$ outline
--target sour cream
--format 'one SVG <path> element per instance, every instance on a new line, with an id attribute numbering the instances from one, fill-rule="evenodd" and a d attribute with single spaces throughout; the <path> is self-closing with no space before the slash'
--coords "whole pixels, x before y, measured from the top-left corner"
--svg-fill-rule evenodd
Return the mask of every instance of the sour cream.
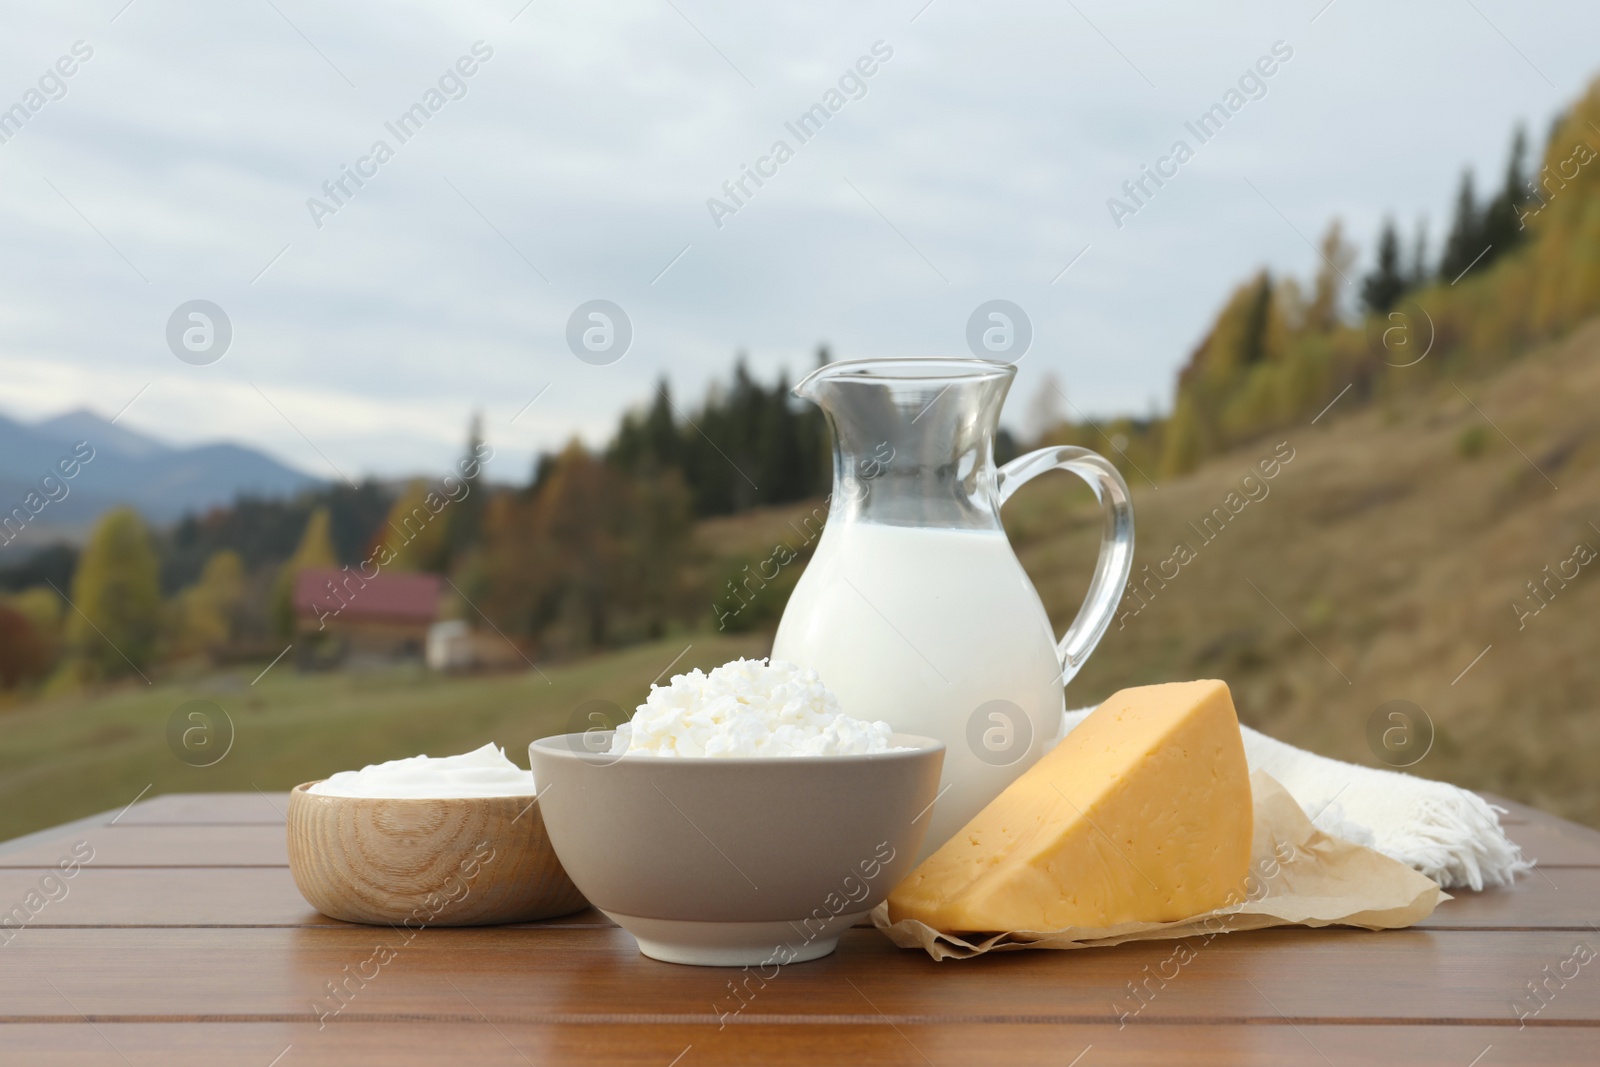
<path id="1" fill-rule="evenodd" d="M 359 798 L 392 799 L 434 799 L 514 796 L 533 796 L 536 792 L 534 776 L 508 759 L 498 745 L 490 743 L 468 753 L 438 758 L 422 755 L 367 766 L 358 771 L 341 771 L 307 789 L 311 794 Z"/>

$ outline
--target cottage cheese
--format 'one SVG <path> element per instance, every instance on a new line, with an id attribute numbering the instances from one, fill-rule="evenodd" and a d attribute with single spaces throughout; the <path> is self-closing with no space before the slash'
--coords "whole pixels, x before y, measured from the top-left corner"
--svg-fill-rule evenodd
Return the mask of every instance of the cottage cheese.
<path id="1" fill-rule="evenodd" d="M 439 758 L 423 755 L 367 766 L 358 771 L 341 771 L 307 789 L 312 794 L 358 798 L 427 799 L 513 796 L 533 796 L 536 792 L 534 776 L 531 771 L 521 769 L 507 757 L 498 745 L 490 743 L 465 754 Z"/>
<path id="2" fill-rule="evenodd" d="M 609 751 L 615 755 L 672 757 L 788 757 L 879 753 L 894 750 L 889 724 L 855 719 L 843 714 L 836 698 L 824 685 L 816 672 L 786 662 L 738 659 L 704 674 L 698 669 L 673 677 L 667 686 L 652 686 L 646 703 L 639 705 L 631 722 L 619 725 Z"/>

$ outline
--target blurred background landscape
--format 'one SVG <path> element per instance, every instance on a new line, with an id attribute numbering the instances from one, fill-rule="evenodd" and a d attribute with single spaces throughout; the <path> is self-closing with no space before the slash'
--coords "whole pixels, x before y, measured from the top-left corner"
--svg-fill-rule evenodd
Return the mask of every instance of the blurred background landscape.
<path id="1" fill-rule="evenodd" d="M 1114 461 L 1134 492 L 1138 557 L 1116 622 L 1067 693 L 1068 707 L 1090 706 L 1122 686 L 1208 676 L 1226 679 L 1247 724 L 1326 755 L 1458 782 L 1600 827 L 1600 94 L 1592 45 L 1600 11 L 1555 0 L 1403 5 L 1233 0 L 1151 14 L 1145 5 L 827 4 L 792 9 L 626 0 L 599 9 L 562 0 L 238 5 L 199 9 L 113 3 L 8 9 L 0 89 L 0 442 L 0 839 L 171 791 L 270 791 L 375 761 L 500 743 L 520 763 L 532 738 L 625 715 L 670 674 L 765 651 L 826 516 L 832 452 L 824 419 L 788 389 L 820 363 L 876 356 L 967 355 L 972 310 L 1003 296 L 1028 320 L 996 459 L 1048 444 L 1081 444 Z M 1076 480 L 1048 477 L 1020 491 L 1003 518 L 1058 630 L 1078 610 L 1098 550 L 1100 511 Z M 614 300 L 631 341 L 601 360 L 571 339 L 582 308 Z M 200 359 L 172 339 L 196 297 L 211 303 L 228 338 Z M 1371 740 L 1396 706 L 1410 716 L 1402 759 Z M 792 142 L 779 171 L 751 180 L 776 137 Z M 376 139 L 392 140 L 392 158 L 363 170 Z M 389 126 L 426 111 L 405 139 Z"/>
<path id="2" fill-rule="evenodd" d="M 321 482 L 247 447 L 177 447 L 83 411 L 32 423 L 0 419 L 0 484 L 8 501 L 0 573 L 0 838 L 123 804 L 142 791 L 275 789 L 384 758 L 463 751 L 492 738 L 520 760 L 529 740 L 579 721 L 597 702 L 631 710 L 654 679 L 766 650 L 799 566 L 762 576 L 778 545 L 808 558 L 831 477 L 827 429 L 818 412 L 789 397 L 790 376 L 761 376 L 733 352 L 724 375 L 700 396 L 683 395 L 667 377 L 599 443 L 542 451 L 524 477 L 511 477 L 476 418 L 461 427 L 460 461 L 427 477 Z M 1330 219 L 1310 277 L 1268 269 L 1240 279 L 1170 384 L 1170 413 L 1087 419 L 1052 374 L 1010 400 L 1022 417 L 998 441 L 999 460 L 1044 443 L 1076 443 L 1108 455 L 1133 487 L 1138 523 L 1137 591 L 1068 695 L 1069 707 L 1090 705 L 1122 686 L 1202 676 L 1227 679 L 1246 723 L 1316 751 L 1376 766 L 1367 720 L 1384 701 L 1408 700 L 1425 711 L 1435 736 L 1411 772 L 1496 792 L 1600 827 L 1599 613 L 1600 465 L 1600 88 L 1590 88 L 1541 136 L 1504 130 L 1510 153 L 1499 173 L 1464 175 L 1439 240 L 1387 223 L 1361 241 Z M 1008 531 L 1058 627 L 1077 609 L 1098 543 L 1099 511 L 1081 487 L 1046 478 L 1007 506 Z M 1283 461 L 1267 492 L 1241 501 L 1240 478 L 1269 456 Z M 1182 542 L 1194 558 L 1166 565 Z"/>

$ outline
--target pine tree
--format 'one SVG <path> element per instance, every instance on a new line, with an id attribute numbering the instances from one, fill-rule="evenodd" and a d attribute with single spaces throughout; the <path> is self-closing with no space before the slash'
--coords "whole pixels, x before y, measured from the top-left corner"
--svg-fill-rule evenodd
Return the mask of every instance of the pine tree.
<path id="1" fill-rule="evenodd" d="M 664 375 L 660 380 L 651 406 L 642 424 L 642 435 L 645 454 L 655 467 L 662 470 L 679 468 L 682 454 L 680 430 L 678 426 L 667 379 Z"/>
<path id="2" fill-rule="evenodd" d="M 80 560 L 73 580 L 72 601 L 76 609 L 69 621 L 68 641 L 83 676 L 91 678 L 116 677 L 147 666 L 155 656 L 161 611 L 157 558 L 143 524 L 135 510 L 120 507 L 107 513 L 99 522 Z"/>
<path id="3" fill-rule="evenodd" d="M 667 474 L 675 475 L 689 493 L 695 517 L 733 513 L 753 506 L 785 503 L 826 493 L 830 483 L 831 457 L 825 418 L 815 404 L 796 405 L 784 371 L 769 388 L 751 374 L 745 354 L 738 353 L 730 383 L 713 382 L 702 405 L 690 416 L 681 416 L 663 377 L 648 408 L 627 412 L 603 454 L 609 466 L 642 482 Z M 530 499 L 554 470 L 555 457 L 541 458 Z M 830 361 L 826 345 L 817 350 L 818 367 Z"/>
<path id="4" fill-rule="evenodd" d="M 1415 290 L 1423 288 L 1431 276 L 1427 260 L 1427 222 L 1425 217 L 1418 220 L 1416 236 L 1414 241 L 1410 267 L 1407 276 L 1407 290 Z"/>
<path id="5" fill-rule="evenodd" d="M 450 503 L 447 521 L 447 563 L 452 564 L 464 557 L 479 542 L 484 505 L 487 496 L 480 455 L 483 444 L 481 415 L 475 412 L 471 418 L 466 449 L 461 463 L 451 477 L 459 476 L 466 487 L 466 495 Z"/>
<path id="6" fill-rule="evenodd" d="M 617 430 L 604 452 L 604 459 L 618 469 L 628 473 L 638 473 L 646 463 L 646 449 L 642 421 L 636 412 L 629 411 L 624 413 Z"/>
<path id="7" fill-rule="evenodd" d="M 763 496 L 758 479 L 761 469 L 761 424 L 767 408 L 765 392 L 750 374 L 745 353 L 739 352 L 736 358 L 733 385 L 728 394 L 724 418 L 728 431 L 721 446 L 732 460 L 736 470 L 729 470 L 726 475 L 734 512 L 742 511 L 759 502 L 766 502 L 771 495 Z"/>
<path id="8" fill-rule="evenodd" d="M 1530 181 L 1523 171 L 1523 162 L 1527 149 L 1527 139 L 1525 129 L 1520 123 L 1515 130 L 1508 160 L 1507 170 L 1503 195 L 1513 208 L 1525 203 L 1530 197 L 1529 187 Z"/>
<path id="9" fill-rule="evenodd" d="M 811 403 L 806 403 L 801 410 L 801 437 L 809 473 L 807 495 L 822 495 L 828 493 L 832 485 L 833 459 L 831 432 L 821 408 Z M 816 365 L 819 369 L 832 362 L 831 349 L 825 344 L 819 344 L 816 353 Z"/>
<path id="10" fill-rule="evenodd" d="M 1489 250 L 1477 266 L 1482 267 L 1515 247 L 1525 239 L 1526 232 L 1519 219 L 1520 209 L 1528 198 L 1527 180 L 1523 172 L 1523 162 L 1526 151 L 1526 137 L 1524 129 L 1519 125 L 1514 134 L 1503 188 L 1486 207 L 1482 221 L 1482 240 Z"/>
<path id="11" fill-rule="evenodd" d="M 1272 283 L 1270 274 L 1263 270 L 1253 296 L 1240 345 L 1240 363 L 1245 366 L 1263 362 L 1267 353 L 1267 339 L 1272 299 Z"/>
<path id="12" fill-rule="evenodd" d="M 1453 284 L 1484 250 L 1482 217 L 1476 204 L 1470 167 L 1464 172 L 1456 201 L 1454 218 L 1441 255 L 1438 278 Z"/>
<path id="13" fill-rule="evenodd" d="M 802 499 L 807 495 L 810 478 L 801 437 L 803 419 L 794 407 L 786 372 L 780 372 L 779 378 L 765 400 L 763 417 L 759 428 L 760 474 L 756 480 L 761 484 L 763 500 L 768 503 L 782 503 Z"/>
<path id="14" fill-rule="evenodd" d="M 1406 291 L 1406 280 L 1401 267 L 1400 241 L 1392 220 L 1385 219 L 1378 243 L 1377 261 L 1373 270 L 1363 279 L 1362 294 L 1363 303 L 1369 313 L 1380 314 L 1387 312 Z"/>

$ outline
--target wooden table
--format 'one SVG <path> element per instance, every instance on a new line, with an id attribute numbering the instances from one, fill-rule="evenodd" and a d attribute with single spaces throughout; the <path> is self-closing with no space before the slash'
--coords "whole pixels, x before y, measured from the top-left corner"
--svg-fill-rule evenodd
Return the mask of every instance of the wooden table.
<path id="1" fill-rule="evenodd" d="M 1571 963 L 1579 944 L 1600 952 L 1600 833 L 1512 804 L 1507 829 L 1541 865 L 1511 890 L 1461 895 L 1416 929 L 1387 932 L 1282 929 L 1224 936 L 1203 947 L 1133 1020 L 1118 1025 L 1128 986 L 1171 955 L 1172 943 L 1150 942 L 1092 951 L 1019 953 L 940 963 L 893 946 L 870 927 L 849 930 L 832 958 L 786 968 L 734 1016 L 728 971 L 669 965 L 640 956 L 630 937 L 593 912 L 516 927 L 423 930 L 407 945 L 394 930 L 342 924 L 315 913 L 298 895 L 286 866 L 282 794 L 168 795 L 0 845 L 0 909 L 23 903 L 60 860 L 91 846 L 95 856 L 19 932 L 0 931 L 0 1064 L 217 1065 L 611 1063 L 664 1067 L 738 1063 L 1039 1064 L 1440 1064 L 1452 1067 L 1600 1063 L 1600 959 Z M 325 988 L 351 971 L 372 975 L 333 1019 Z M 1547 980 L 1545 1004 L 1523 1027 L 1513 1005 L 1537 1006 L 1527 983 Z M 380 942 L 398 950 L 381 967 L 368 964 Z"/>

